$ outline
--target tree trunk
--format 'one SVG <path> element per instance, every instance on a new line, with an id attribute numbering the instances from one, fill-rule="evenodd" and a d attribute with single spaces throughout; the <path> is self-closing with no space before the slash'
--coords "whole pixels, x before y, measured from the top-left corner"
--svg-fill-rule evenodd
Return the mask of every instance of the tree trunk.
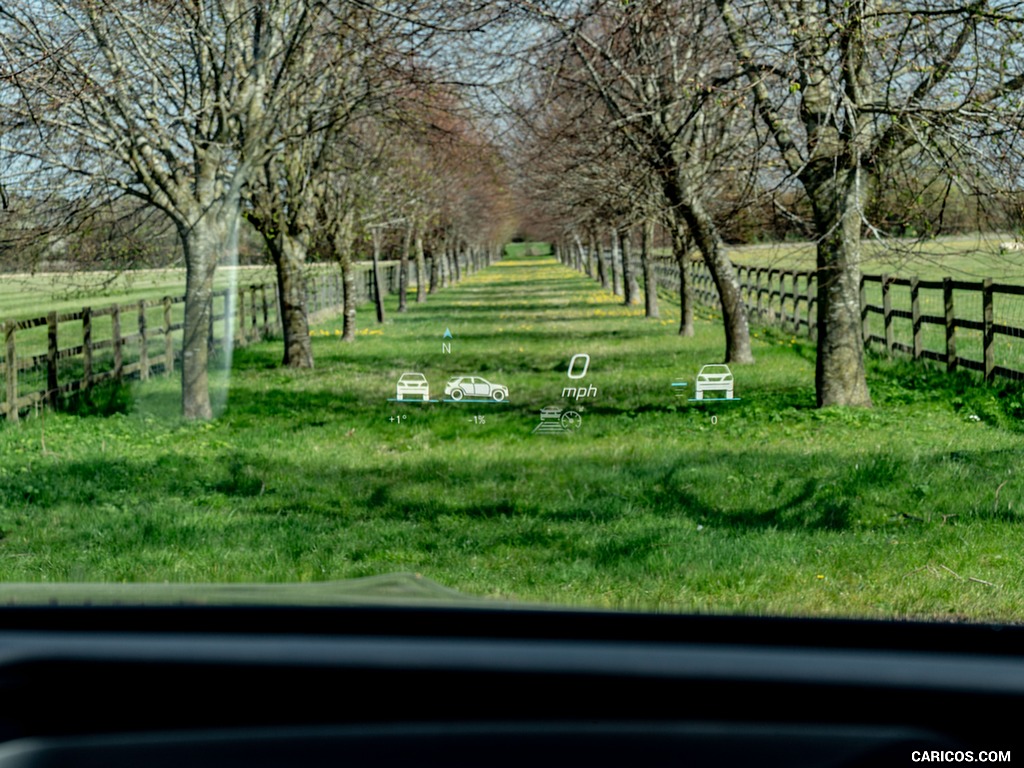
<path id="1" fill-rule="evenodd" d="M 314 366 L 309 330 L 304 277 L 304 266 L 306 259 L 306 246 L 299 238 L 281 232 L 273 236 L 263 235 L 276 268 L 279 300 L 284 338 L 283 365 L 296 368 L 310 368 Z"/>
<path id="2" fill-rule="evenodd" d="M 640 292 L 632 251 L 632 228 L 622 228 L 619 233 L 619 238 L 621 245 L 623 281 L 624 291 L 624 304 L 629 305 L 635 305 L 640 303 Z"/>
<path id="3" fill-rule="evenodd" d="M 621 282 L 620 259 L 621 248 L 617 229 L 613 227 L 611 231 L 611 265 L 613 293 L 617 296 L 623 296 L 623 291 Z"/>
<path id="4" fill-rule="evenodd" d="M 704 262 L 710 273 L 720 299 L 726 338 L 725 363 L 753 363 L 748 320 L 738 280 L 714 221 L 699 195 L 693 193 L 685 179 L 681 178 L 678 170 L 663 178 L 665 197 L 671 208 L 685 224 L 702 253 Z"/>
<path id="5" fill-rule="evenodd" d="M 376 311 L 377 323 L 384 323 L 383 287 L 381 279 L 379 262 L 380 262 L 380 230 L 375 228 L 372 232 L 372 271 L 374 299 Z"/>
<path id="6" fill-rule="evenodd" d="M 837 172 L 829 168 L 822 182 L 805 185 L 811 198 L 819 240 L 817 248 L 817 325 L 816 398 L 819 406 L 841 405 L 871 407 L 872 403 L 867 385 L 864 361 L 860 298 L 861 223 L 857 171 Z"/>
<path id="7" fill-rule="evenodd" d="M 739 284 L 725 247 L 710 217 L 700 201 L 693 199 L 682 211 L 711 275 L 720 299 L 726 336 L 726 346 L 725 363 L 753 363 L 753 357 L 750 344 L 749 325 Z"/>
<path id="8" fill-rule="evenodd" d="M 599 242 L 593 230 L 587 232 L 588 242 L 588 250 L 586 262 L 586 274 L 590 279 L 595 279 L 595 263 L 597 259 L 597 251 L 599 247 Z"/>
<path id="9" fill-rule="evenodd" d="M 350 233 L 353 217 L 351 213 L 346 213 L 336 230 L 334 238 L 335 250 L 338 256 L 342 275 L 343 297 L 343 341 L 351 342 L 355 341 L 357 303 L 358 303 L 355 269 L 352 258 L 351 241 Z"/>
<path id="10" fill-rule="evenodd" d="M 409 255 L 412 241 L 413 231 L 412 225 L 410 223 L 406 228 L 399 263 L 399 283 L 398 287 L 399 295 L 399 299 L 398 312 L 407 312 L 407 296 L 409 277 Z"/>
<path id="11" fill-rule="evenodd" d="M 673 254 L 679 268 L 679 288 L 681 315 L 679 331 L 679 335 L 685 337 L 693 337 L 695 332 L 694 323 L 694 303 L 692 279 L 692 272 L 689 255 L 690 247 L 689 238 L 683 221 L 676 220 L 672 227 L 672 242 Z"/>
<path id="12" fill-rule="evenodd" d="M 597 268 L 599 281 L 602 288 L 606 290 L 609 288 L 609 270 L 601 239 L 595 232 L 594 238 L 596 243 Z"/>
<path id="13" fill-rule="evenodd" d="M 444 250 L 444 246 L 442 243 L 440 247 L 435 246 L 432 251 L 429 288 L 429 293 L 433 294 L 437 293 L 441 286 L 441 272 Z"/>
<path id="14" fill-rule="evenodd" d="M 416 299 L 417 303 L 423 303 L 426 301 L 427 279 L 423 241 L 422 233 L 417 230 L 415 237 L 415 256 L 417 276 L 417 295 Z"/>
<path id="15" fill-rule="evenodd" d="M 230 244 L 230 230 L 231 222 L 227 221 L 228 213 L 208 211 L 189 226 L 181 225 L 179 231 L 183 245 L 186 267 L 186 284 L 182 355 L 182 412 L 185 420 L 204 420 L 212 418 L 208 373 L 213 281 L 218 257 Z"/>
<path id="16" fill-rule="evenodd" d="M 646 318 L 659 318 L 659 312 L 657 290 L 657 277 L 655 269 L 655 260 L 653 252 L 654 228 L 654 221 L 649 219 L 642 224 L 641 261 L 644 279 L 645 313 Z"/>

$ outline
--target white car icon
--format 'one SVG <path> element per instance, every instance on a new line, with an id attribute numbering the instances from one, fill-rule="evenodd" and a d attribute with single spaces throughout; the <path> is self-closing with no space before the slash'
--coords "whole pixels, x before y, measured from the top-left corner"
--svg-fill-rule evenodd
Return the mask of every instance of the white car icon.
<path id="1" fill-rule="evenodd" d="M 411 396 L 420 398 L 424 401 L 429 400 L 429 386 L 424 374 L 416 372 L 408 372 L 402 374 L 398 381 L 396 394 L 397 400 L 402 400 L 407 396 Z"/>
<path id="2" fill-rule="evenodd" d="M 699 400 L 703 399 L 703 393 L 711 391 L 725 391 L 725 398 L 733 399 L 734 385 L 733 376 L 728 366 L 723 364 L 704 365 L 697 376 L 695 387 L 695 399 Z"/>
<path id="3" fill-rule="evenodd" d="M 446 397 L 458 401 L 464 397 L 479 398 L 491 398 L 496 401 L 502 401 L 508 398 L 508 388 L 504 385 L 492 383 L 478 376 L 459 376 L 449 379 L 444 391 Z"/>

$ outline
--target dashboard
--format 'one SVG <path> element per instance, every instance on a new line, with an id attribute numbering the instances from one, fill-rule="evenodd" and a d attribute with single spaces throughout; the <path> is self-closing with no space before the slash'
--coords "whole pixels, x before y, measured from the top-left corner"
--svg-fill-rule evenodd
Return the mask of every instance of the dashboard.
<path id="1" fill-rule="evenodd" d="M 1011 762 L 1018 752 L 1012 723 L 1024 702 L 1023 635 L 1019 627 L 715 616 L 645 615 L 564 610 L 442 607 L 13 607 L 0 611 L 0 768 L 48 766 L 683 766 L 866 766 L 945 762 Z"/>

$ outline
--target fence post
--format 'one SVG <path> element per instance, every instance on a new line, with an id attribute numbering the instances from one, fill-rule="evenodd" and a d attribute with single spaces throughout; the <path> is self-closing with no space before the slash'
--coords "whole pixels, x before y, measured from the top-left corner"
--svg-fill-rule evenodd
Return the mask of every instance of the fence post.
<path id="1" fill-rule="evenodd" d="M 882 285 L 883 313 L 884 331 L 885 343 L 887 354 L 891 356 L 894 350 L 894 334 L 892 326 L 892 311 L 890 289 L 890 275 L 882 273 L 881 277 Z"/>
<path id="2" fill-rule="evenodd" d="M 749 291 L 744 280 L 744 266 L 736 266 L 736 276 L 739 287 L 739 292 L 741 299 L 742 299 L 749 319 Z"/>
<path id="3" fill-rule="evenodd" d="M 776 295 L 775 297 L 778 301 L 778 307 L 776 311 L 772 304 L 772 297 L 769 295 L 769 310 L 772 323 L 777 324 L 781 323 L 783 315 L 783 305 L 782 301 L 783 285 L 783 270 L 778 270 L 777 274 L 778 280 L 778 286 L 775 290 Z"/>
<path id="4" fill-rule="evenodd" d="M 799 305 L 800 295 L 797 289 L 799 276 L 799 272 L 794 270 L 792 284 L 793 300 L 793 314 L 792 318 L 793 326 L 793 334 L 797 335 L 799 332 L 800 321 L 799 316 Z"/>
<path id="5" fill-rule="evenodd" d="M 785 270 L 780 270 L 779 277 L 778 297 L 779 301 L 778 318 L 778 323 L 781 328 L 785 329 L 787 314 L 786 316 L 785 303 L 786 294 L 785 291 L 785 281 L 787 273 Z"/>
<path id="6" fill-rule="evenodd" d="M 993 301 L 994 295 L 992 278 L 984 278 L 982 290 L 983 302 L 983 333 L 984 355 L 984 378 L 987 383 L 991 383 L 994 379 L 995 362 L 994 353 L 994 310 Z"/>
<path id="7" fill-rule="evenodd" d="M 228 342 L 233 343 L 234 334 L 231 333 L 231 324 L 234 323 L 234 316 L 231 312 L 231 289 L 226 287 L 223 291 L 217 292 L 210 291 L 210 338 L 213 339 L 213 327 L 216 322 L 213 317 L 217 313 L 213 310 L 217 307 L 217 296 L 221 296 L 224 300 L 224 312 L 220 316 L 220 320 L 224 325 L 222 331 L 221 349 L 226 352 L 230 351 L 227 347 Z"/>
<path id="8" fill-rule="evenodd" d="M 764 317 L 763 299 L 762 292 L 762 276 L 763 268 L 757 267 L 755 274 L 755 283 L 756 309 L 757 315 L 760 321 L 763 321 Z"/>
<path id="9" fill-rule="evenodd" d="M 19 418 L 17 401 L 18 397 L 17 392 L 18 388 L 17 383 L 18 366 L 16 352 L 15 335 L 17 328 L 17 321 L 9 321 L 4 325 L 6 350 L 5 357 L 6 381 L 6 403 L 7 411 L 6 416 L 8 421 L 17 422 Z"/>
<path id="10" fill-rule="evenodd" d="M 910 281 L 912 324 L 913 344 L 913 358 L 915 361 L 920 360 L 923 351 L 922 332 L 920 314 L 919 289 L 919 276 L 911 276 Z"/>
<path id="11" fill-rule="evenodd" d="M 83 353 L 83 387 L 87 390 L 91 388 L 92 384 L 92 334 L 91 307 L 84 307 L 82 311 L 82 331 Z"/>
<path id="12" fill-rule="evenodd" d="M 141 381 L 147 380 L 149 376 L 148 340 L 146 316 L 146 300 L 140 300 L 138 304 L 138 323 L 140 339 L 139 358 L 139 377 Z"/>
<path id="13" fill-rule="evenodd" d="M 786 330 L 792 317 L 786 313 L 785 303 L 795 292 L 795 273 L 783 271 L 780 280 L 780 311 L 782 321 L 780 325 L 783 330 Z M 791 281 L 791 291 L 787 292 L 785 286 L 785 280 L 788 275 Z"/>
<path id="14" fill-rule="evenodd" d="M 164 320 L 164 331 L 165 353 L 164 369 L 165 375 L 171 375 L 173 371 L 174 355 L 173 349 L 172 322 L 172 302 L 169 296 L 163 297 Z"/>
<path id="15" fill-rule="evenodd" d="M 54 310 L 47 314 L 47 389 L 45 398 L 50 407 L 56 408 L 58 402 L 58 393 L 59 389 L 58 378 L 58 329 L 57 314 Z"/>
<path id="16" fill-rule="evenodd" d="M 791 301 L 791 313 L 788 317 L 789 322 L 794 325 L 797 323 L 798 297 L 797 287 L 798 281 L 798 274 L 796 269 L 789 273 L 790 281 L 790 290 L 786 295 L 787 299 Z"/>
<path id="17" fill-rule="evenodd" d="M 262 316 L 263 324 L 262 333 L 265 337 L 270 335 L 269 318 L 269 310 L 266 287 L 266 283 L 260 285 Z"/>
<path id="18" fill-rule="evenodd" d="M 257 286 L 254 284 L 250 286 L 250 311 L 251 333 L 251 337 L 253 341 L 260 341 L 261 337 L 258 324 L 257 306 L 256 301 Z"/>
<path id="19" fill-rule="evenodd" d="M 860 293 L 861 319 L 862 329 L 862 338 L 863 344 L 867 345 L 870 334 L 870 324 L 868 319 L 867 284 L 865 277 L 861 274 L 859 287 Z"/>
<path id="20" fill-rule="evenodd" d="M 946 276 L 943 280 L 943 286 L 945 317 L 946 344 L 947 372 L 954 372 L 957 367 L 954 303 L 953 294 L 952 279 Z"/>
<path id="21" fill-rule="evenodd" d="M 807 301 L 807 321 L 808 337 L 812 340 L 816 340 L 816 319 L 812 313 L 812 305 L 815 301 L 814 280 L 815 278 L 813 274 L 808 272 L 806 293 Z"/>
<path id="22" fill-rule="evenodd" d="M 121 339 L 120 314 L 120 305 L 114 304 L 112 310 L 112 341 L 114 357 L 114 376 L 116 380 L 120 380 L 122 376 L 123 362 L 123 353 Z"/>
<path id="23" fill-rule="evenodd" d="M 238 325 L 237 342 L 238 346 L 242 347 L 246 346 L 247 338 L 247 329 L 245 321 L 245 291 L 243 287 L 239 287 L 237 300 L 238 304 Z"/>

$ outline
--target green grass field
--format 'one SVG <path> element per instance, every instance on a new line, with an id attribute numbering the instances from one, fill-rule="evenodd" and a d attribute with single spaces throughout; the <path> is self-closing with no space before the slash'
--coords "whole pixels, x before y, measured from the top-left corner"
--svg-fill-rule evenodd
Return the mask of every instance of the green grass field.
<path id="1" fill-rule="evenodd" d="M 209 424 L 187 424 L 178 419 L 178 381 L 157 379 L 113 397 L 114 416 L 52 414 L 0 429 L 0 581 L 302 582 L 409 571 L 469 594 L 520 601 L 681 611 L 1021 620 L 1024 393 L 1007 383 L 988 388 L 969 375 L 951 377 L 923 367 L 871 358 L 872 410 L 814 410 L 814 349 L 801 339 L 769 329 L 755 329 L 755 365 L 734 368 L 737 401 L 699 404 L 675 395 L 671 384 L 722 358 L 723 327 L 702 311 L 694 339 L 676 337 L 678 309 L 664 303 L 661 321 L 650 321 L 585 278 L 525 249 L 398 316 L 391 296 L 389 322 L 376 328 L 369 308 L 360 309 L 361 336 L 351 345 L 336 337 L 337 322 L 314 329 L 315 370 L 281 370 L 279 343 L 266 342 L 236 352 L 224 414 Z M 477 375 L 509 387 L 508 403 L 390 403 L 402 372 L 423 372 L 436 399 L 450 375 Z M 598 393 L 577 402 L 562 397 L 569 359 L 584 352 L 592 359 L 585 383 Z M 581 416 L 579 430 L 536 435 L 543 408 L 574 408 Z M 445 329 L 452 330 L 450 355 L 441 348 Z"/>
<path id="2" fill-rule="evenodd" d="M 949 236 L 926 240 L 864 239 L 862 271 L 867 274 L 888 274 L 908 277 L 915 275 L 923 279 L 936 279 L 947 276 L 960 280 L 979 280 L 991 276 L 997 283 L 1024 284 L 1024 251 L 1000 253 L 999 243 L 1013 239 L 1012 234 L 981 234 Z M 815 263 L 815 246 L 808 242 L 787 242 L 783 243 L 731 247 L 730 255 L 737 264 L 804 270 L 814 269 Z"/>
<path id="3" fill-rule="evenodd" d="M 180 268 L 170 268 L 116 272 L 104 271 L 69 273 L 0 274 L 0 320 L 35 318 L 49 311 L 67 312 L 80 310 L 84 305 L 102 306 L 108 304 L 183 295 L 185 288 L 185 270 Z M 215 280 L 217 289 L 226 288 L 234 280 L 246 284 L 273 283 L 275 279 L 272 265 L 257 267 L 219 268 Z"/>

